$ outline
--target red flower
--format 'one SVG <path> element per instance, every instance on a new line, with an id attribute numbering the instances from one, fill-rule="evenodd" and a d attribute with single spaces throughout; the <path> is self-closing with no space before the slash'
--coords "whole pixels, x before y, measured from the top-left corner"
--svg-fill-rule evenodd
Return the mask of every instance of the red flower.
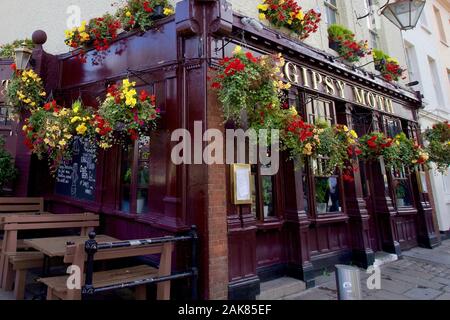
<path id="1" fill-rule="evenodd" d="M 140 101 L 142 102 L 146 101 L 149 96 L 147 92 L 144 90 L 142 90 L 139 97 Z"/>
<path id="2" fill-rule="evenodd" d="M 33 149 L 33 145 L 32 141 L 28 138 L 25 138 L 24 143 L 25 147 L 26 146 L 31 150 Z"/>
<path id="3" fill-rule="evenodd" d="M 134 129 L 129 129 L 128 132 L 132 141 L 136 141 L 139 137 L 138 132 Z"/>
<path id="4" fill-rule="evenodd" d="M 14 63 L 10 65 L 11 70 L 16 71 L 17 71 L 17 67 L 15 63 Z"/>
<path id="5" fill-rule="evenodd" d="M 246 56 L 251 62 L 256 63 L 257 61 L 257 59 L 253 56 L 251 52 L 247 52 L 246 55 Z"/>
<path id="6" fill-rule="evenodd" d="M 147 1 L 143 3 L 144 10 L 149 13 L 152 13 L 154 11 L 153 8 L 150 7 L 150 3 Z"/>
<path id="7" fill-rule="evenodd" d="M 213 82 L 211 86 L 213 89 L 220 89 L 221 88 L 221 84 L 217 82 Z"/>

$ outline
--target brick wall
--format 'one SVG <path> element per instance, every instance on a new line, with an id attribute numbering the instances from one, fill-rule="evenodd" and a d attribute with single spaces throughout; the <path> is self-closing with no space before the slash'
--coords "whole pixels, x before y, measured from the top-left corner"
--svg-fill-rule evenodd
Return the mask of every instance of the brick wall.
<path id="1" fill-rule="evenodd" d="M 226 183 L 226 165 L 210 165 L 208 169 L 208 249 L 209 295 L 209 299 L 227 299 L 228 295 L 228 257 L 226 207 L 226 197 L 228 190 Z M 223 133 L 224 129 L 222 113 L 218 103 L 216 93 L 208 89 L 208 105 L 207 116 L 208 128 L 220 129 Z"/>

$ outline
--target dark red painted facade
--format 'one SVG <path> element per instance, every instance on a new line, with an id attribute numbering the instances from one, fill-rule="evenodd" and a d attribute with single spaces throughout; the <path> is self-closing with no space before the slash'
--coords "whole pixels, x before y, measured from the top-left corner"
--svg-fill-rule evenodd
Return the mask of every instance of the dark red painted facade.
<path id="1" fill-rule="evenodd" d="M 322 53 L 266 30 L 259 32 L 241 23 L 241 19 L 224 2 L 186 0 L 177 4 L 176 15 L 159 21 L 152 30 L 144 33 L 124 34 L 113 44 L 107 53 L 100 55 L 90 50 L 85 65 L 71 55 L 53 56 L 45 53 L 39 40 L 33 54 L 34 66 L 46 83 L 46 88 L 60 103 L 68 105 L 80 96 L 87 105 L 98 106 L 97 98 L 104 98 L 108 84 L 128 77 L 157 96 L 157 104 L 163 113 L 157 131 L 151 134 L 149 170 L 148 207 L 146 214 L 132 214 L 121 211 L 122 183 L 121 163 L 126 155 L 119 146 L 100 153 L 97 168 L 95 201 L 81 201 L 56 194 L 45 161 L 37 161 L 23 146 L 20 129 L 13 127 L 17 134 L 8 138 L 8 149 L 12 151 L 22 176 L 15 188 L 16 195 L 44 195 L 47 201 L 48 210 L 59 213 L 89 211 L 101 214 L 103 232 L 124 239 L 157 236 L 185 231 L 194 223 L 199 227 L 201 248 L 200 291 L 203 298 L 253 298 L 259 293 L 261 281 L 287 275 L 306 281 L 308 286 L 314 285 L 314 275 L 339 262 L 354 262 L 364 267 L 373 263 L 374 252 L 382 250 L 401 255 L 401 251 L 419 245 L 431 248 L 438 244 L 428 195 L 420 191 L 414 174 L 407 179 L 413 193 L 412 205 L 399 211 L 393 200 L 392 181 L 381 162 L 360 163 L 360 170 L 355 173 L 355 183 L 342 185 L 342 211 L 336 214 L 318 215 L 306 204 L 314 203 L 315 190 L 312 170 L 309 165 L 295 171 L 292 161 L 281 160 L 281 168 L 273 181 L 274 215 L 267 219 L 258 219 L 249 206 L 236 206 L 231 204 L 229 166 L 174 165 L 169 157 L 175 143 L 170 141 L 171 131 L 183 127 L 194 133 L 194 121 L 203 121 L 203 129 L 219 127 L 224 130 L 220 117 L 220 106 L 208 83 L 208 76 L 217 59 L 229 54 L 237 43 L 255 52 L 281 52 L 288 61 L 308 65 L 318 71 L 332 73 L 338 78 L 390 97 L 402 106 L 397 116 L 405 131 L 418 131 L 417 111 L 422 105 L 417 95 L 330 60 Z M 364 134 L 365 126 L 355 120 L 358 114 L 368 114 L 376 128 L 383 131 L 384 112 L 369 109 L 329 96 L 321 95 L 335 105 L 337 122 Z M 305 111 L 305 103 L 313 92 L 306 88 L 292 87 L 289 98 L 302 115 Z M 0 61 L 0 77 L 8 78 L 10 61 Z M 181 248 L 176 253 L 176 264 L 182 266 L 188 254 Z"/>

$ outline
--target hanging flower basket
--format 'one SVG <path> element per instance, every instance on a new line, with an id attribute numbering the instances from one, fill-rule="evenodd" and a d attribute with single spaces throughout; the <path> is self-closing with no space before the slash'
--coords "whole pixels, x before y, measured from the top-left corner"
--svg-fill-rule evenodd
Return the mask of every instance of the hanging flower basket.
<path id="1" fill-rule="evenodd" d="M 355 36 L 353 32 L 346 28 L 336 24 L 332 24 L 334 25 L 329 26 L 328 31 L 329 41 L 330 47 L 338 53 L 340 57 L 347 61 L 352 63 L 357 62 L 362 58 L 366 56 L 371 54 L 371 52 L 368 45 L 368 41 L 359 41 L 355 40 Z"/>
<path id="2" fill-rule="evenodd" d="M 430 129 L 426 130 L 424 134 L 424 137 L 427 142 L 426 151 L 429 155 L 431 161 L 435 163 L 439 172 L 443 174 L 447 174 L 450 163 L 450 125 L 447 121 L 442 123 L 436 124 Z"/>
<path id="3" fill-rule="evenodd" d="M 6 92 L 7 101 L 13 108 L 13 112 L 18 115 L 22 113 L 22 111 L 33 110 L 37 109 L 45 100 L 46 92 L 45 92 L 42 80 L 32 69 L 23 70 L 23 71 L 17 69 L 15 64 L 11 64 L 11 68 L 13 72 L 12 78 L 7 87 Z"/>
<path id="4" fill-rule="evenodd" d="M 257 130 L 262 129 L 275 129 L 280 127 L 283 120 L 283 111 L 280 99 L 281 92 L 290 88 L 290 84 L 286 84 L 282 81 L 281 70 L 284 64 L 284 59 L 279 55 L 275 55 L 256 57 L 250 52 L 244 53 L 239 45 L 234 51 L 232 57 L 227 57 L 219 62 L 219 68 L 213 80 L 211 85 L 213 89 L 217 90 L 219 99 L 222 104 L 225 120 L 228 122 L 232 121 L 238 126 L 243 126 Z"/>
<path id="5" fill-rule="evenodd" d="M 159 116 L 160 111 L 156 106 L 156 99 L 154 95 L 149 95 L 145 90 L 141 90 L 139 94 L 135 88 L 136 82 L 131 82 L 125 78 L 120 85 L 113 85 L 109 86 L 106 99 L 102 102 L 95 120 L 96 132 L 100 134 L 99 141 L 100 148 L 106 149 L 110 148 L 113 144 L 122 143 L 117 138 L 117 134 L 121 137 L 129 138 L 134 141 L 147 134 L 156 127 L 156 121 Z"/>
<path id="6" fill-rule="evenodd" d="M 299 6 L 295 0 L 264 0 L 263 3 L 258 5 L 259 15 L 260 20 L 267 20 L 273 25 L 278 28 L 286 28 L 298 36 L 300 40 L 306 39 L 313 33 L 317 32 L 321 18 L 321 14 L 312 9 L 307 11 L 303 11 L 302 7 Z"/>
<path id="7" fill-rule="evenodd" d="M 155 20 L 158 20 L 170 15 L 174 14 L 174 10 L 167 0 L 128 0 L 125 6 L 119 8 L 116 15 L 121 22 L 125 30 L 140 29 L 143 31 L 149 30 L 153 25 Z"/>
<path id="8" fill-rule="evenodd" d="M 399 63 L 397 59 L 392 58 L 380 50 L 375 49 L 373 52 L 374 61 L 376 70 L 379 71 L 384 79 L 389 82 L 394 81 L 398 81 L 400 78 L 405 79 L 404 74 L 406 70 L 405 68 L 401 68 Z"/>

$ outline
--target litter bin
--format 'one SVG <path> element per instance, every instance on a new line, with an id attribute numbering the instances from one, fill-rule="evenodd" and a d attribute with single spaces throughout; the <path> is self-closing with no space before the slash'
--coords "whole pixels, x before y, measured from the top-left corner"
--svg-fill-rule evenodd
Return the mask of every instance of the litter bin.
<path id="1" fill-rule="evenodd" d="M 360 272 L 358 268 L 346 265 L 336 265 L 336 280 L 338 292 L 338 300 L 362 300 L 361 287 L 360 276 Z"/>

